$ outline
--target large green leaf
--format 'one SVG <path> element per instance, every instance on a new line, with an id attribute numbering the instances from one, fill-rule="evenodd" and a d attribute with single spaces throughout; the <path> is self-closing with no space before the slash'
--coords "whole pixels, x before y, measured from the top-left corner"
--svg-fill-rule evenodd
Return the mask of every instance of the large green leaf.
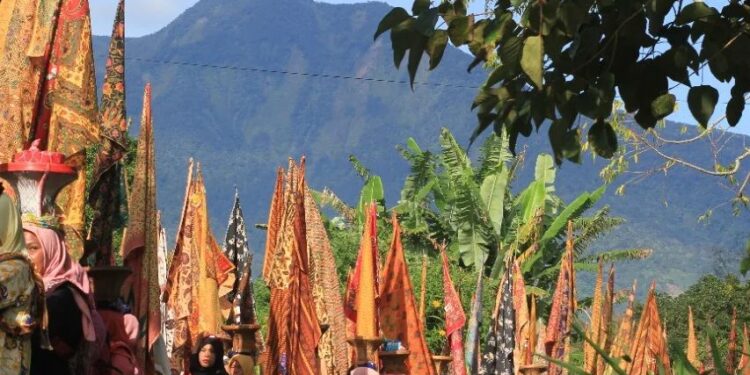
<path id="1" fill-rule="evenodd" d="M 400 7 L 396 7 L 391 10 L 380 22 L 376 31 L 373 39 L 377 39 L 380 35 L 386 31 L 391 29 L 405 20 L 410 18 L 410 17 L 406 10 Z"/>
<path id="2" fill-rule="evenodd" d="M 480 188 L 480 192 L 486 211 L 495 233 L 499 237 L 501 233 L 504 211 L 504 205 L 506 190 L 508 184 L 509 170 L 507 167 L 501 167 L 493 173 L 486 176 L 483 181 Z"/>
<path id="3" fill-rule="evenodd" d="M 459 252 L 462 263 L 466 266 L 474 266 L 477 271 L 481 270 L 488 256 L 488 242 L 482 226 L 477 223 L 470 222 L 466 222 L 458 229 L 458 238 Z"/>
<path id="4" fill-rule="evenodd" d="M 718 12 L 712 7 L 707 6 L 704 2 L 700 1 L 695 1 L 683 8 L 677 16 L 675 22 L 679 25 L 685 24 L 699 20 L 718 15 Z"/>
<path id="5" fill-rule="evenodd" d="M 521 62 L 521 66 L 523 70 L 528 76 L 537 88 L 541 89 L 543 84 L 543 60 L 544 50 L 543 41 L 541 36 L 530 36 L 524 41 Z"/>
<path id="6" fill-rule="evenodd" d="M 743 95 L 737 96 L 732 96 L 727 105 L 726 110 L 726 116 L 728 124 L 733 127 L 737 125 L 741 117 L 744 110 L 746 104 Z"/>
<path id="7" fill-rule="evenodd" d="M 517 198 L 515 204 L 517 212 L 520 212 L 520 219 L 523 224 L 531 220 L 539 209 L 544 209 L 546 197 L 546 188 L 544 182 L 538 180 L 532 182 Z"/>
<path id="8" fill-rule="evenodd" d="M 676 99 L 675 95 L 669 93 L 660 96 L 655 99 L 651 104 L 652 113 L 657 120 L 659 120 L 667 116 L 673 112 L 675 108 Z"/>
<path id="9" fill-rule="evenodd" d="M 719 94 L 717 89 L 709 85 L 693 86 L 688 93 L 688 104 L 690 111 L 699 124 L 705 128 L 713 113 L 719 98 Z"/>
<path id="10" fill-rule="evenodd" d="M 535 167 L 535 180 L 542 181 L 545 185 L 547 193 L 553 193 L 555 190 L 554 186 L 556 175 L 556 169 L 554 163 L 553 157 L 548 154 L 542 153 L 537 156 Z"/>
<path id="11" fill-rule="evenodd" d="M 367 205 L 374 202 L 379 206 L 378 211 L 382 210 L 385 206 L 383 185 L 380 177 L 376 175 L 370 175 L 361 192 L 358 208 L 358 215 L 359 223 L 362 224 L 365 222 L 365 216 Z"/>
<path id="12" fill-rule="evenodd" d="M 441 60 L 448 41 L 448 35 L 447 31 L 443 30 L 436 30 L 432 36 L 429 39 L 427 43 L 426 50 L 427 53 L 430 58 L 429 65 L 429 69 L 431 70 L 438 66 L 438 65 Z"/>

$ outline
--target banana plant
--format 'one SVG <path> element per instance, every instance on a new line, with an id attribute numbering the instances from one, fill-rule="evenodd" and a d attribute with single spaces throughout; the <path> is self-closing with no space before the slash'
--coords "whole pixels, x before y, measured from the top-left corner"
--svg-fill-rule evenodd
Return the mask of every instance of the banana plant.
<path id="1" fill-rule="evenodd" d="M 494 277 L 500 276 L 505 258 L 512 255 L 520 259 L 529 284 L 541 287 L 554 280 L 547 280 L 547 269 L 557 267 L 564 248 L 563 234 L 567 221 L 572 220 L 577 233 L 576 252 L 578 258 L 576 268 L 586 270 L 595 268 L 596 257 L 585 256 L 585 249 L 595 238 L 622 223 L 622 219 L 610 216 L 608 207 L 601 208 L 589 216 L 583 216 L 600 200 L 607 186 L 601 187 L 592 192 L 584 192 L 567 204 L 557 196 L 555 187 L 556 171 L 553 157 L 547 154 L 538 155 L 535 166 L 534 180 L 517 194 L 513 193 L 512 184 L 516 176 L 516 170 L 523 161 L 523 153 L 515 157 L 508 151 L 508 140 L 506 134 L 492 135 L 484 142 L 476 165 L 447 129 L 442 129 L 440 135 L 440 154 L 423 149 L 411 137 L 399 150 L 412 167 L 404 183 L 399 203 L 395 208 L 402 218 L 402 226 L 407 233 L 450 243 L 453 252 L 458 254 L 462 265 L 481 271 L 490 271 Z M 627 249 L 597 254 L 613 261 L 643 258 L 651 253 L 646 249 Z"/>

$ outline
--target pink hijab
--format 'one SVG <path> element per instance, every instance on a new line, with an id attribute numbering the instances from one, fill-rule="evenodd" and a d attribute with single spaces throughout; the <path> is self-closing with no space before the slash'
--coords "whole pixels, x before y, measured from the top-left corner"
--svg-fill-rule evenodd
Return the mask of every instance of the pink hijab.
<path id="1" fill-rule="evenodd" d="M 23 230 L 33 233 L 39 241 L 43 250 L 44 260 L 44 270 L 42 276 L 45 288 L 45 293 L 49 293 L 65 282 L 71 283 L 80 293 L 73 293 L 74 299 L 82 314 L 83 331 L 86 341 L 96 342 L 96 332 L 91 313 L 90 288 L 88 276 L 81 266 L 69 257 L 66 245 L 55 230 L 28 225 Z"/>

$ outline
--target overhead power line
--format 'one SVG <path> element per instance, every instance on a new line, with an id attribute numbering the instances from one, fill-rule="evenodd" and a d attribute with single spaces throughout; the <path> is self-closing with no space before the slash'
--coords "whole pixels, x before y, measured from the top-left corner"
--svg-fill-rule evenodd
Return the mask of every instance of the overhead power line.
<path id="1" fill-rule="evenodd" d="M 278 74 L 307 77 L 326 79 L 339 79 L 383 83 L 409 85 L 409 81 L 369 77 L 365 77 L 337 74 L 315 73 L 287 71 L 286 70 L 250 67 L 227 65 L 220 65 L 168 60 L 153 59 L 133 57 L 125 57 L 126 60 L 168 65 L 187 66 L 192 67 L 253 72 Z M 477 89 L 481 86 L 435 82 L 427 82 L 415 81 L 413 85 L 469 89 Z"/>
<path id="2" fill-rule="evenodd" d="M 168 60 L 133 57 L 125 57 L 126 60 L 157 64 L 193 67 L 224 70 L 243 71 L 261 73 L 280 74 L 285 75 L 316 78 L 321 79 L 335 79 L 392 84 L 409 85 L 409 81 L 380 78 L 353 76 L 349 75 L 307 72 L 299 72 L 275 69 L 241 66 L 200 63 L 181 61 Z M 482 86 L 437 82 L 429 82 L 415 81 L 414 85 L 450 88 L 471 89 L 478 89 Z M 617 94 L 615 98 L 622 101 L 622 98 Z M 677 102 L 683 102 L 686 100 L 680 99 L 676 99 Z M 719 104 L 727 104 L 727 102 L 723 102 Z M 745 105 L 750 104 L 746 102 Z"/>

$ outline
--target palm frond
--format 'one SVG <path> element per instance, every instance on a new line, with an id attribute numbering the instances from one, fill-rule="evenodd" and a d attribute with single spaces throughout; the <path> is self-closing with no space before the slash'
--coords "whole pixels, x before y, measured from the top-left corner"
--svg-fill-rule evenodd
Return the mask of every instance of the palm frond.
<path id="1" fill-rule="evenodd" d="M 370 170 L 363 165 L 355 155 L 351 154 L 349 156 L 349 160 L 355 170 L 355 172 L 364 180 L 362 181 L 367 181 L 369 178 L 371 174 Z"/>
<path id="2" fill-rule="evenodd" d="M 605 206 L 596 211 L 593 215 L 574 219 L 574 223 L 577 233 L 575 244 L 575 250 L 577 254 L 582 254 L 595 240 L 625 222 L 624 218 L 610 215 L 610 206 Z"/>
<path id="3" fill-rule="evenodd" d="M 651 256 L 654 250 L 647 248 L 634 248 L 632 249 L 623 249 L 611 250 L 587 256 L 580 259 L 580 262 L 593 264 L 597 263 L 600 258 L 605 262 L 619 262 L 645 259 Z"/>
<path id="4" fill-rule="evenodd" d="M 312 195 L 321 207 L 329 207 L 333 209 L 347 221 L 351 223 L 355 221 L 357 213 L 356 210 L 348 205 L 342 200 L 329 188 L 325 187 L 322 191 L 311 191 Z"/>

